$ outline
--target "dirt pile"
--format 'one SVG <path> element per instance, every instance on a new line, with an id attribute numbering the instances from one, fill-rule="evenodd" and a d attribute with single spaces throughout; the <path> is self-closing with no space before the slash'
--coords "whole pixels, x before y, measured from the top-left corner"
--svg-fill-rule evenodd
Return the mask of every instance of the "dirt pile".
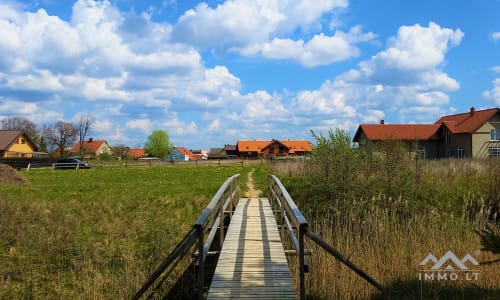
<path id="1" fill-rule="evenodd" d="M 27 182 L 27 180 L 13 168 L 8 165 L 2 164 L 0 162 L 0 184 L 23 184 Z"/>

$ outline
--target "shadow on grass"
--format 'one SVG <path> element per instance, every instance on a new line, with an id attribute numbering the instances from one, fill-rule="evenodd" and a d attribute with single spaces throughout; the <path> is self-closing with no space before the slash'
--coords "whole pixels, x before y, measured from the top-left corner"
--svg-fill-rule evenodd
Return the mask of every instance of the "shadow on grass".
<path id="1" fill-rule="evenodd" d="M 416 279 L 409 281 L 395 281 L 388 285 L 386 288 L 388 298 L 384 298 L 384 296 L 380 294 L 371 297 L 371 300 L 396 299 L 413 299 L 417 300 L 424 299 L 486 299 L 500 299 L 500 287 L 495 289 L 485 289 L 477 286 L 472 283 L 467 286 L 461 286 L 453 285 L 453 282 L 447 283 L 441 283 L 425 281 L 421 281 Z"/>

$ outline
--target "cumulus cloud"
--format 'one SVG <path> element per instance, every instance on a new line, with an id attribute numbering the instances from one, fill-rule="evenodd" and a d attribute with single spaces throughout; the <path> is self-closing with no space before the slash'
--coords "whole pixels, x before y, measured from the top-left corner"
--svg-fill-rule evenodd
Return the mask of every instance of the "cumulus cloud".
<path id="1" fill-rule="evenodd" d="M 359 49 L 353 45 L 358 42 L 367 41 L 374 39 L 375 35 L 371 33 L 362 34 L 361 27 L 356 26 L 347 33 L 338 30 L 334 35 L 328 36 L 322 33 L 315 35 L 308 41 L 277 38 L 272 39 L 271 41 L 259 44 L 252 44 L 239 50 L 243 55 L 250 56 L 259 55 L 267 59 L 286 60 L 291 60 L 308 67 L 312 67 L 331 63 L 348 59 L 359 55 Z"/>
<path id="2" fill-rule="evenodd" d="M 374 55 L 370 59 L 359 63 L 359 68 L 349 70 L 338 76 L 332 81 L 327 81 L 317 90 L 300 92 L 295 99 L 295 114 L 310 116 L 321 114 L 329 114 L 333 117 L 337 117 L 346 119 L 356 116 L 367 121 L 372 121 L 382 117 L 380 111 L 392 111 L 397 112 L 401 120 L 414 120 L 423 115 L 427 120 L 430 114 L 439 114 L 440 108 L 450 102 L 447 92 L 453 91 L 459 88 L 459 83 L 442 71 L 447 50 L 460 44 L 463 34 L 460 29 L 448 29 L 431 22 L 425 27 L 418 25 L 400 27 L 396 35 L 388 40 L 386 49 Z"/>
<path id="3" fill-rule="evenodd" d="M 483 97 L 487 99 L 492 100 L 497 106 L 500 105 L 500 78 L 496 78 L 493 82 L 493 86 L 492 89 L 483 93 Z"/>
<path id="4" fill-rule="evenodd" d="M 337 31 L 330 35 L 322 33 L 315 34 L 310 40 L 294 40 L 291 36 L 295 30 L 308 30 L 316 26 L 320 29 L 326 29 L 318 22 L 325 14 L 337 9 L 347 7 L 347 0 L 334 0 L 315 2 L 304 0 L 284 1 L 274 0 L 260 1 L 237 0 L 225 2 L 214 8 L 210 7 L 205 3 L 200 4 L 180 17 L 172 32 L 173 39 L 194 45 L 200 48 L 216 48 L 238 53 L 245 56 L 258 56 L 268 59 L 290 60 L 309 67 L 328 64 L 350 58 L 358 55 L 359 49 L 354 44 L 374 39 L 374 33 L 361 33 L 361 26 L 355 26 L 347 32 Z"/>
<path id="5" fill-rule="evenodd" d="M 147 133 L 151 131 L 151 120 L 143 118 L 141 119 L 136 119 L 126 122 L 126 127 L 132 129 L 137 129 L 142 131 L 145 133 Z"/>

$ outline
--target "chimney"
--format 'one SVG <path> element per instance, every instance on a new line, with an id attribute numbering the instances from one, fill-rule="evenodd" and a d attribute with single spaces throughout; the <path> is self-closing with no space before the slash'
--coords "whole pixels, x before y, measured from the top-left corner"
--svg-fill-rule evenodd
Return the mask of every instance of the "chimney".
<path id="1" fill-rule="evenodd" d="M 384 119 L 381 119 L 380 122 L 381 125 L 384 125 L 385 123 Z"/>
<path id="2" fill-rule="evenodd" d="M 472 107 L 470 109 L 470 116 L 473 116 L 475 113 L 475 109 L 476 108 Z"/>

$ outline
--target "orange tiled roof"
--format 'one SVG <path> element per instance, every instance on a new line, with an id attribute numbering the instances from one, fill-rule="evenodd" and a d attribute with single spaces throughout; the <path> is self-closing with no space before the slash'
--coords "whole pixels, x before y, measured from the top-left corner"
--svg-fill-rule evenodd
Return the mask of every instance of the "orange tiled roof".
<path id="1" fill-rule="evenodd" d="M 289 149 L 289 154 L 293 154 L 296 152 L 312 152 L 312 147 L 309 141 L 305 140 L 301 141 L 301 140 L 292 141 L 289 140 L 285 141 L 279 141 Z"/>
<path id="2" fill-rule="evenodd" d="M 473 108 L 471 108 L 470 112 L 452 115 L 446 116 L 441 117 L 435 124 L 442 124 L 446 126 L 452 134 L 465 133 L 472 133 L 495 115 L 495 114 L 500 112 L 500 108 L 495 108 L 477 111 Z"/>
<path id="3" fill-rule="evenodd" d="M 127 153 L 127 155 L 128 155 L 135 158 L 142 158 L 146 156 L 145 149 L 129 149 Z"/>
<path id="4" fill-rule="evenodd" d="M 312 147 L 309 141 L 305 140 L 285 140 L 287 141 L 274 140 L 260 141 L 256 140 L 252 141 L 245 140 L 237 141 L 237 147 L 240 152 L 261 152 L 264 148 L 268 147 L 271 143 L 276 142 L 281 143 L 289 149 L 289 154 L 293 154 L 296 152 L 312 152 Z"/>
<path id="5" fill-rule="evenodd" d="M 244 140 L 240 140 L 242 141 L 237 141 L 237 149 L 241 152 L 262 152 L 260 151 L 272 142 L 270 141 L 255 141 L 257 140 L 252 141 Z"/>
<path id="6" fill-rule="evenodd" d="M 439 139 L 437 133 L 441 125 L 439 124 L 362 124 L 358 129 L 353 139 L 355 142 L 359 141 L 361 131 L 365 134 L 368 140 L 391 140 L 395 139 L 402 140 L 426 140 Z"/>
<path id="7" fill-rule="evenodd" d="M 87 153 L 90 153 L 95 154 L 97 151 L 105 142 L 104 140 L 95 140 L 91 141 L 84 141 L 81 146 L 84 148 Z M 74 146 L 71 151 L 71 153 L 79 153 L 80 147 L 80 142 L 77 142 Z"/>

